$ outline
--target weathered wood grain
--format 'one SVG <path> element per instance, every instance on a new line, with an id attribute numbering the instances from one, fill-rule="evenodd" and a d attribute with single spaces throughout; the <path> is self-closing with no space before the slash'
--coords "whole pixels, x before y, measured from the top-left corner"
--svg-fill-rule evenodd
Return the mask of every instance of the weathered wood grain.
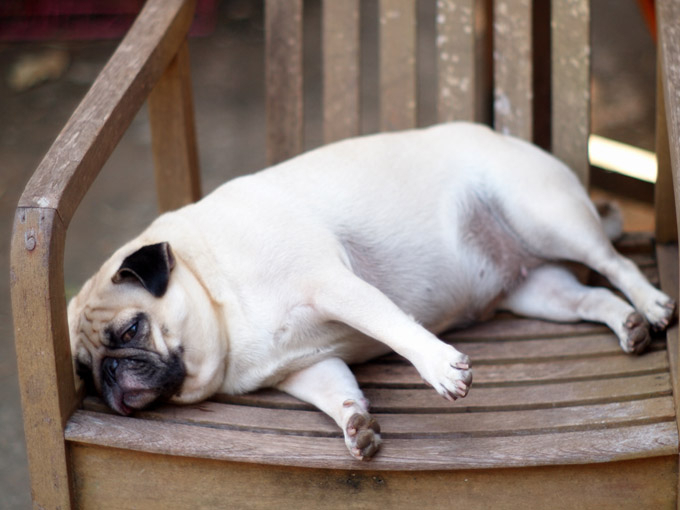
<path id="1" fill-rule="evenodd" d="M 305 469 L 269 466 L 265 469 L 255 464 L 226 462 L 201 459 L 179 458 L 74 444 L 73 454 L 78 506 L 83 509 L 116 510 L 123 508 L 142 508 L 149 510 L 215 508 L 227 506 L 231 508 L 266 509 L 291 507 L 302 509 L 390 508 L 395 509 L 463 507 L 470 510 L 497 508 L 523 510 L 528 506 L 558 510 L 584 507 L 584 500 L 589 507 L 605 510 L 638 510 L 642 508 L 670 508 L 676 498 L 674 456 L 597 465 L 481 470 L 404 472 L 384 472 L 369 469 L 365 471 Z"/>
<path id="2" fill-rule="evenodd" d="M 381 425 L 382 438 L 410 438 L 506 436 L 534 434 L 559 433 L 569 431 L 589 430 L 674 421 L 675 411 L 672 397 L 667 396 L 647 399 L 582 406 L 574 406 L 545 409 L 518 410 L 513 412 L 493 411 L 470 413 L 373 413 Z M 163 406 L 135 414 L 136 418 L 223 429 L 313 437 L 342 437 L 342 432 L 329 417 L 320 412 L 254 407 L 207 402 L 198 405 L 184 406 Z M 87 409 L 101 412 L 103 404 L 100 400 L 88 404 Z M 441 402 L 443 412 L 447 405 Z"/>
<path id="3" fill-rule="evenodd" d="M 477 89 L 476 66 L 475 1 L 471 0 L 456 1 L 450 0 L 438 0 L 436 20 L 437 34 L 436 39 L 438 71 L 438 120 L 442 122 L 458 120 L 471 121 L 476 120 L 476 93 Z"/>
<path id="4" fill-rule="evenodd" d="M 359 17 L 360 11 L 359 0 L 344 0 L 340 2 L 332 0 L 324 0 L 323 5 L 322 29 L 323 45 L 323 104 L 324 142 L 328 143 L 360 134 L 360 32 Z"/>
<path id="5" fill-rule="evenodd" d="M 661 276 L 661 289 L 668 295 L 677 301 L 679 297 L 679 276 L 680 270 L 678 266 L 678 247 L 676 243 L 657 244 L 657 254 L 659 262 L 659 269 Z M 680 344 L 680 328 L 676 322 L 666 331 L 667 351 L 669 359 L 671 381 L 672 385 L 676 409 L 680 409 L 680 381 L 679 368 L 680 358 L 679 354 Z"/>
<path id="6" fill-rule="evenodd" d="M 656 5 L 656 14 L 658 25 L 658 42 L 657 47 L 660 72 L 657 79 L 663 84 L 663 94 L 657 105 L 662 107 L 666 122 L 665 127 L 658 127 L 661 154 L 660 165 L 660 171 L 667 173 L 661 177 L 661 185 L 669 186 L 672 182 L 673 193 L 675 204 L 675 220 L 676 226 L 680 224 L 677 217 L 680 213 L 680 178 L 678 174 L 680 167 L 680 66 L 678 66 L 678 56 L 680 52 L 680 28 L 677 22 L 680 17 L 680 0 L 657 0 Z M 678 329 L 676 325 L 668 334 L 671 365 L 674 370 L 674 388 L 677 402 L 679 389 L 678 382 L 677 365 L 680 358 L 680 341 L 678 341 Z M 668 232 L 668 226 L 673 223 L 668 221 L 664 223 L 665 231 L 663 240 L 673 239 L 673 233 Z M 665 214 L 669 214 L 671 209 L 668 205 L 660 204 Z M 667 176 L 669 160 L 671 179 Z M 668 141 L 668 149 L 666 153 L 665 141 Z M 672 277 L 677 281 L 677 274 Z"/>
<path id="7" fill-rule="evenodd" d="M 407 129 L 415 127 L 417 122 L 416 99 L 416 0 L 380 0 L 380 49 L 380 127 L 382 131 L 389 131 Z"/>
<path id="8" fill-rule="evenodd" d="M 346 469 L 414 470 L 483 468 L 488 467 L 519 467 L 577 463 L 603 462 L 677 454 L 678 432 L 674 421 L 637 426 L 563 433 L 505 437 L 461 437 L 454 440 L 433 438 L 421 439 L 386 439 L 380 455 L 369 463 L 359 463 L 348 456 L 343 439 L 335 438 L 264 434 L 137 419 L 78 410 L 69 421 L 64 435 L 70 442 L 90 444 L 172 455 L 289 466 Z"/>
<path id="9" fill-rule="evenodd" d="M 657 342 L 651 352 L 637 359 L 620 354 L 613 335 L 600 324 L 558 324 L 506 317 L 444 336 L 473 356 L 475 380 L 470 396 L 451 405 L 423 384 L 413 368 L 394 357 L 354 368 L 379 417 L 386 444 L 374 462 L 359 463 L 350 459 L 336 425 L 327 416 L 280 392 L 269 390 L 237 397 L 217 396 L 213 401 L 189 407 L 162 406 L 126 419 L 101 410 L 101 403 L 88 398 L 85 409 L 71 413 L 78 400 L 73 388 L 64 310 L 62 260 L 65 229 L 78 202 L 148 92 L 153 89 L 151 103 L 156 153 L 165 151 L 156 141 L 184 137 L 185 147 L 172 147 L 185 157 L 183 175 L 194 166 L 195 145 L 186 118 L 191 108 L 185 47 L 182 47 L 191 4 L 152 0 L 134 30 L 160 42 L 143 41 L 139 63 L 135 57 L 123 77 L 112 72 L 121 72 L 131 46 L 121 46 L 105 80 L 95 82 L 103 100 L 85 99 L 77 129 L 68 124 L 50 167 L 56 183 L 48 183 L 44 173 L 32 182 L 19 212 L 12 249 L 12 289 L 18 338 L 32 338 L 18 348 L 23 398 L 28 404 L 27 439 L 38 505 L 82 508 L 212 508 L 226 503 L 237 508 L 284 506 L 292 501 L 298 508 L 406 507 L 525 508 L 528 501 L 543 508 L 577 507 L 583 498 L 598 508 L 665 508 L 677 501 L 678 431 L 670 388 L 677 388 L 677 327 L 669 331 L 669 352 Z M 274 161 L 302 151 L 302 1 L 268 0 L 267 29 L 269 73 L 278 81 L 268 92 L 269 128 L 287 135 L 269 135 Z M 497 128 L 530 139 L 533 136 L 530 0 L 495 0 Z M 382 128 L 398 129 L 415 125 L 415 0 L 381 0 Z M 328 136 L 341 138 L 358 129 L 358 2 L 325 2 Z M 458 3 L 460 17 L 450 16 L 453 3 L 439 1 L 439 116 L 474 115 L 474 100 L 450 101 L 443 91 L 448 85 L 468 94 L 464 84 L 466 75 L 475 89 L 465 44 L 474 44 L 468 0 Z M 664 94 L 673 101 L 668 118 L 670 162 L 678 163 L 678 68 L 670 65 L 679 48 L 677 28 L 666 21 L 680 13 L 677 0 L 660 0 L 658 10 L 667 19 L 661 27 Z M 583 61 L 569 61 L 587 36 L 572 26 L 583 27 L 582 12 L 574 11 L 573 23 L 555 24 L 554 80 L 575 65 L 580 71 L 567 79 L 582 80 Z M 555 147 L 578 152 L 585 98 L 556 92 L 559 107 L 575 118 L 553 129 Z M 660 283 L 677 285 L 677 249 L 659 246 Z M 622 242 L 647 272 L 654 273 L 650 237 Z M 572 16 L 571 9 L 582 10 L 585 0 L 552 0 L 554 17 Z M 37 317 L 23 302 L 41 302 L 46 315 Z M 178 189 L 192 189 L 193 183 L 178 183 Z"/>
<path id="10" fill-rule="evenodd" d="M 513 316 L 504 316 L 499 314 L 498 319 L 478 323 L 464 329 L 452 330 L 444 334 L 443 338 L 454 343 L 467 340 L 504 340 L 519 339 L 569 337 L 581 335 L 604 334 L 609 331 L 606 327 L 600 324 L 583 322 L 575 323 L 557 323 Z"/>
<path id="11" fill-rule="evenodd" d="M 673 178 L 664 97 L 664 90 L 661 51 L 657 51 L 657 58 L 656 120 L 656 143 L 657 177 L 654 190 L 655 190 L 654 204 L 655 208 L 655 237 L 658 243 L 678 242 L 678 233 Z"/>
<path id="12" fill-rule="evenodd" d="M 680 2 L 676 0 L 659 0 L 656 4 L 658 27 L 658 50 L 660 54 L 661 82 L 663 86 L 663 102 L 666 121 L 666 133 L 669 146 L 672 179 L 676 208 L 675 206 L 676 223 L 680 224 L 677 220 L 680 209 L 677 205 L 680 198 L 680 180 L 678 173 L 680 166 L 680 68 L 677 64 L 678 55 L 680 51 L 680 28 L 676 22 L 680 17 Z M 671 184 L 666 180 L 666 185 Z M 662 129 L 659 135 L 663 135 Z"/>
<path id="13" fill-rule="evenodd" d="M 570 338 L 559 338 L 535 340 L 523 340 L 515 341 L 511 340 L 474 342 L 452 342 L 472 359 L 475 366 L 523 362 L 547 362 L 561 360 L 572 360 L 576 362 L 588 358 L 598 358 L 604 356 L 610 356 L 623 355 L 618 339 L 613 333 L 605 334 L 598 335 L 587 335 Z M 659 341 L 651 343 L 651 349 L 655 351 L 665 349 L 665 342 Z"/>
<path id="14" fill-rule="evenodd" d="M 635 357 L 620 353 L 612 355 L 574 360 L 568 359 L 560 359 L 544 362 L 525 362 L 473 366 L 474 384 L 477 387 L 492 385 L 509 385 L 560 382 L 618 377 L 626 375 L 640 375 L 660 373 L 668 370 L 668 359 L 665 351 L 651 352 L 639 357 Z M 355 367 L 354 372 L 360 384 L 367 386 L 407 387 L 416 387 L 424 384 L 421 377 L 411 364 L 380 364 L 372 363 Z"/>
<path id="15" fill-rule="evenodd" d="M 63 434 L 64 425 L 78 404 L 74 382 L 69 343 L 63 275 L 63 256 L 66 230 L 55 209 L 18 208 L 16 215 L 11 250 L 10 282 L 17 362 L 23 413 L 24 428 L 34 504 L 46 508 L 69 508 L 71 499 L 67 457 Z"/>
<path id="16" fill-rule="evenodd" d="M 17 353 L 34 508 L 69 508 L 71 504 L 69 461 L 63 438 L 63 427 L 78 402 L 74 384 L 66 320 L 63 275 L 64 238 L 67 226 L 77 206 L 155 83 L 161 75 L 185 38 L 193 16 L 194 2 L 177 0 L 149 0 L 122 42 L 53 144 L 29 182 L 19 202 L 12 246 L 11 279 Z"/>
<path id="17" fill-rule="evenodd" d="M 29 182 L 19 202 L 20 207 L 52 208 L 57 210 L 63 223 L 67 227 L 77 206 L 157 81 L 163 73 L 185 39 L 193 16 L 195 0 L 149 0 L 128 33 L 110 59 L 53 144 Z"/>
<path id="18" fill-rule="evenodd" d="M 588 139 L 590 131 L 590 0 L 552 0 L 552 48 L 552 81 L 551 85 L 552 93 L 552 153 L 569 166 L 576 174 L 584 185 L 588 186 L 589 178 Z"/>
<path id="19" fill-rule="evenodd" d="M 607 379 L 508 387 L 479 387 L 474 383 L 469 395 L 464 399 L 452 404 L 445 401 L 429 387 L 413 388 L 364 388 L 364 393 L 371 403 L 371 408 L 374 412 L 385 413 L 450 413 L 496 411 L 514 411 L 522 409 L 536 409 L 606 403 L 645 399 L 671 395 L 671 383 L 669 373 L 613 378 Z M 276 409 L 301 409 L 311 410 L 313 407 L 283 393 L 272 390 L 262 390 L 251 394 L 235 396 L 216 395 L 213 400 L 241 405 L 266 407 Z"/>
<path id="20" fill-rule="evenodd" d="M 532 50 L 532 15 L 531 0 L 494 0 L 494 51 L 494 125 L 497 130 L 529 141 L 533 141 L 533 79 Z"/>
<path id="21" fill-rule="evenodd" d="M 197 144 L 194 123 L 193 101 L 191 84 L 188 45 L 186 40 L 181 46 L 177 54 L 150 93 L 148 100 L 149 114 L 152 138 L 152 147 L 159 209 L 163 212 L 175 209 L 200 199 L 201 194 Z"/>
<path id="22" fill-rule="evenodd" d="M 266 118 L 267 162 L 271 165 L 299 154 L 303 149 L 303 45 L 303 28 L 302 24 L 303 6 L 302 0 L 267 0 L 265 6 Z"/>

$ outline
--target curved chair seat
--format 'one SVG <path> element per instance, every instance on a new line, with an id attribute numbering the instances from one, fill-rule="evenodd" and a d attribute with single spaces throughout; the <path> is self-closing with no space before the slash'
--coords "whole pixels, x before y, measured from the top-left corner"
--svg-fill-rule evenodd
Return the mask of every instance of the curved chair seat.
<path id="1" fill-rule="evenodd" d="M 326 415 L 287 395 L 271 389 L 240 396 L 219 395 L 207 402 L 188 406 L 163 405 L 128 418 L 111 414 L 99 399 L 91 397 L 71 418 L 66 428 L 66 440 L 80 446 L 118 448 L 156 455 L 225 462 L 225 474 L 242 462 L 249 466 L 255 479 L 295 468 L 306 468 L 309 480 L 335 473 L 368 479 L 371 486 L 408 476 L 440 479 L 442 487 L 464 475 L 496 472 L 495 483 L 507 483 L 506 492 L 520 489 L 516 478 L 531 479 L 526 469 L 538 467 L 563 469 L 566 479 L 555 475 L 550 483 L 534 485 L 533 491 L 553 498 L 555 485 L 588 473 L 583 489 L 593 493 L 610 492 L 613 480 L 622 485 L 617 497 L 601 495 L 603 502 L 621 509 L 647 495 L 654 501 L 671 501 L 675 493 L 678 441 L 670 368 L 665 334 L 654 339 L 648 352 L 641 356 L 623 354 L 613 333 L 603 326 L 591 323 L 561 324 L 501 315 L 490 321 L 442 336 L 473 359 L 474 383 L 469 396 L 451 405 L 424 384 L 415 369 L 398 355 L 388 355 L 353 368 L 381 426 L 384 443 L 376 458 L 367 462 L 354 461 L 347 452 L 340 429 Z M 654 282 L 659 280 L 650 238 L 630 237 L 620 244 Z M 87 468 L 90 480 L 83 490 L 94 487 L 92 468 Z M 656 472 L 654 484 L 642 480 Z M 340 508 L 348 502 L 341 498 L 336 501 Z M 640 462 L 651 470 L 641 469 Z"/>

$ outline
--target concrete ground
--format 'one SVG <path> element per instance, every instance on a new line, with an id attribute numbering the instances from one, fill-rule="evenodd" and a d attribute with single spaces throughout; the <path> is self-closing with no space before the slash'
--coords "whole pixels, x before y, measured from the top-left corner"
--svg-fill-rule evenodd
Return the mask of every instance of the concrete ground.
<path id="1" fill-rule="evenodd" d="M 8 287 L 9 245 L 14 209 L 23 186 L 117 44 L 115 40 L 87 42 L 0 43 L 0 240 L 0 312 L 0 510 L 30 508 L 30 493 L 23 436 Z M 190 43 L 198 135 L 204 194 L 232 176 L 260 169 L 264 164 L 263 55 L 263 26 L 258 2 L 226 0 L 221 3 L 216 31 L 208 37 L 192 39 Z M 594 81 L 593 131 L 649 149 L 653 149 L 655 49 L 633 0 L 600 0 L 593 2 L 594 46 L 593 61 Z M 65 267 L 67 296 L 73 293 L 115 248 L 138 232 L 155 217 L 149 130 L 144 107 L 85 199 L 69 229 Z M 10 89 L 7 78 L 15 63 L 24 55 L 39 54 L 53 47 L 65 49 L 71 59 L 68 69 L 60 78 L 19 93 Z M 318 81 L 318 1 L 307 1 L 306 21 L 309 26 L 306 48 L 307 76 Z M 310 126 L 306 131 L 308 148 L 320 144 L 318 117 L 320 98 L 318 86 L 309 87 L 305 95 Z M 642 227 L 650 227 L 649 206 L 632 200 L 628 208 Z M 374 14 L 375 0 L 369 0 L 366 16 Z M 373 130 L 375 123 L 368 119 L 364 124 L 365 130 Z M 369 60 L 364 67 L 375 68 Z"/>

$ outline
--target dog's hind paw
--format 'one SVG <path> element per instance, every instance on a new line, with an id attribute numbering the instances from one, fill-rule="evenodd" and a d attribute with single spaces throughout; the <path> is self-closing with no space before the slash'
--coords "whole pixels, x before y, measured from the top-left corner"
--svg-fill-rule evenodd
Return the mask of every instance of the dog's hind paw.
<path id="1" fill-rule="evenodd" d="M 381 444 L 380 425 L 370 414 L 357 412 L 350 417 L 344 429 L 345 442 L 352 456 L 359 460 L 367 460 L 374 456 Z"/>
<path id="2" fill-rule="evenodd" d="M 624 333 L 620 340 L 621 346 L 625 353 L 640 354 L 648 346 L 651 340 L 649 329 L 649 325 L 645 319 L 640 313 L 633 312 L 628 315 L 623 325 L 624 329 Z"/>
<path id="3" fill-rule="evenodd" d="M 676 309 L 676 304 L 674 300 L 665 296 L 664 295 L 663 299 L 657 300 L 645 312 L 646 317 L 653 329 L 662 331 L 667 328 L 675 317 Z"/>

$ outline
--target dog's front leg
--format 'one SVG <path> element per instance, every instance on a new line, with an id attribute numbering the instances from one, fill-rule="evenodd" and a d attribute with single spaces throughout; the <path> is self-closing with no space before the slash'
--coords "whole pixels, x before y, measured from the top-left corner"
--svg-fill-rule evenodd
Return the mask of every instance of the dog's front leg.
<path id="1" fill-rule="evenodd" d="M 346 444 L 352 456 L 360 460 L 368 460 L 378 451 L 381 441 L 379 424 L 368 412 L 369 405 L 358 386 L 354 376 L 346 364 L 338 358 L 329 358 L 292 374 L 279 384 L 277 388 L 295 397 L 312 404 L 332 418 L 343 431 Z"/>
<path id="2" fill-rule="evenodd" d="M 340 271 L 315 288 L 312 301 L 319 314 L 327 320 L 342 322 L 361 332 L 383 343 L 410 361 L 418 371 L 423 379 L 445 398 L 452 401 L 458 398 L 467 396 L 472 380 L 469 357 L 443 342 L 404 312 L 384 294 L 380 290 L 348 271 Z"/>

